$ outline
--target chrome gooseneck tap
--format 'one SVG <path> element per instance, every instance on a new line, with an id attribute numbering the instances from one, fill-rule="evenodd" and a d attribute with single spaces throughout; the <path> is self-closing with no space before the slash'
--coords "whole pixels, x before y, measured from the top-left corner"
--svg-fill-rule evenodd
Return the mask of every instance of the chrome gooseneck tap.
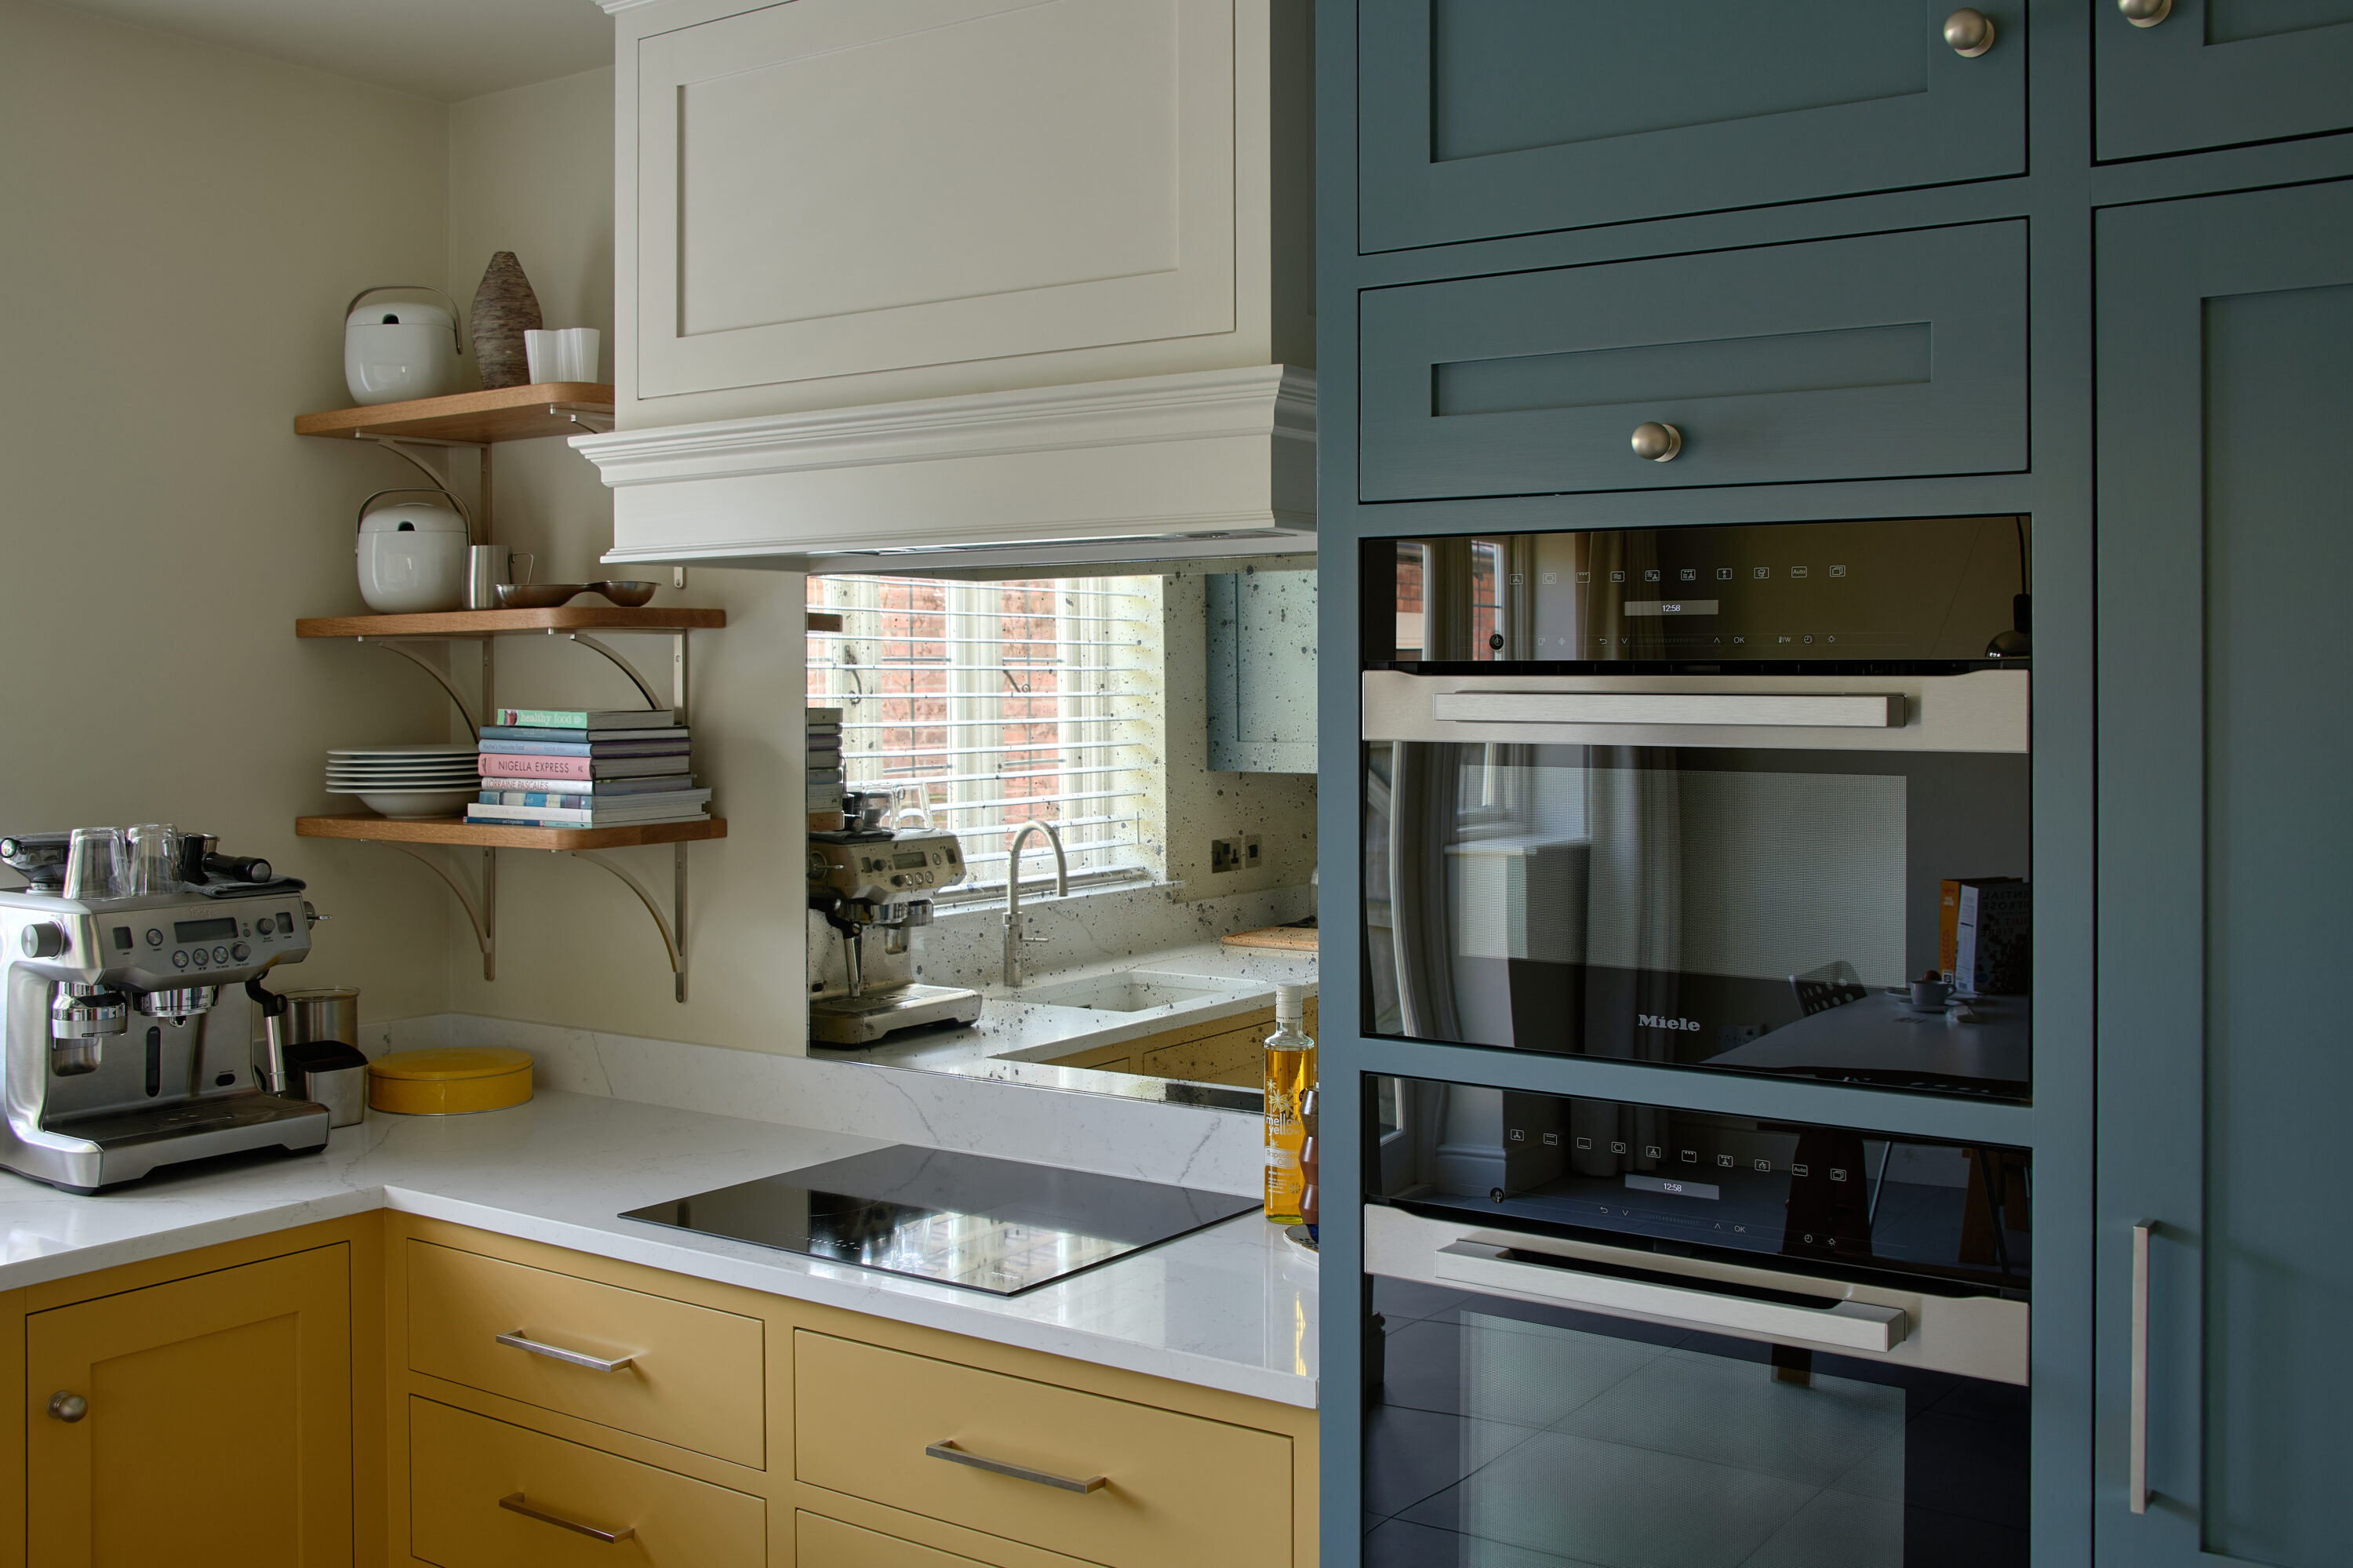
<path id="1" fill-rule="evenodd" d="M 1024 933 L 1019 893 L 1020 856 L 1032 830 L 1043 830 L 1054 856 L 1057 896 L 1069 896 L 1067 862 L 1057 827 L 1050 821 L 1035 820 L 1022 823 L 1014 833 L 1008 856 L 1007 902 L 1004 916 L 1003 982 L 1008 988 L 1018 988 L 1026 981 L 1022 948 L 1025 943 L 1044 943 L 1048 938 L 1027 937 Z"/>

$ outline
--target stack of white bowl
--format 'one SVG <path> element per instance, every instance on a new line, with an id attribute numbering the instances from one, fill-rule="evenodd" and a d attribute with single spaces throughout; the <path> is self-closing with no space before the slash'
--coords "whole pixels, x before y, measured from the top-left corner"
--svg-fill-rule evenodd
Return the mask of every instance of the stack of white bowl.
<path id="1" fill-rule="evenodd" d="M 355 795 L 366 808 L 388 818 L 415 820 L 460 815 L 480 790 L 477 748 L 470 744 L 415 746 L 332 750 L 327 754 L 326 788 L 328 793 Z"/>

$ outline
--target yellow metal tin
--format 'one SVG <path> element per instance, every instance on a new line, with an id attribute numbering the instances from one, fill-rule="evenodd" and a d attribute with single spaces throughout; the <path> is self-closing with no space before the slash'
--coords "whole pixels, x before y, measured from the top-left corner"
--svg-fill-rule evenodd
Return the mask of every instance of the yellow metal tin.
<path id="1" fill-rule="evenodd" d="M 491 1047 L 462 1047 L 400 1052 L 375 1060 L 369 1065 L 369 1105 L 373 1110 L 411 1115 L 452 1115 L 501 1109 L 529 1101 L 533 1093 L 532 1058 L 522 1050 Z"/>

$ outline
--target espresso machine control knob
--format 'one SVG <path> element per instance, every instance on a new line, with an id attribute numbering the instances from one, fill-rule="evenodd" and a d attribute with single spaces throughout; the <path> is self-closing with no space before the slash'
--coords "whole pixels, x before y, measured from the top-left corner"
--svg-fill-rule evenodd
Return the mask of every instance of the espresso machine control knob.
<path id="1" fill-rule="evenodd" d="M 20 939 L 21 947 L 26 957 L 37 959 L 56 958 L 64 952 L 68 945 L 68 934 L 60 925 L 50 921 L 34 921 L 23 929 Z"/>

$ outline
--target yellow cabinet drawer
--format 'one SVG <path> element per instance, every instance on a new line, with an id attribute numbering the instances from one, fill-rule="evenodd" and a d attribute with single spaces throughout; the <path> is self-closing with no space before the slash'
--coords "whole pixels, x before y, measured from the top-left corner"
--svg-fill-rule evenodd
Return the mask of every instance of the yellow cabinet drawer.
<path id="1" fill-rule="evenodd" d="M 677 1568 L 762 1568 L 765 1562 L 765 1503 L 754 1497 L 414 1396 L 409 1403 L 412 1555 L 442 1568 L 555 1568 L 624 1563 Z"/>
<path id="2" fill-rule="evenodd" d="M 796 1568 L 987 1568 L 974 1559 L 912 1542 L 803 1511 L 795 1514 Z"/>
<path id="3" fill-rule="evenodd" d="M 413 1239 L 407 1245 L 408 1361 L 412 1370 L 755 1468 L 765 1467 L 764 1325 L 760 1320 Z M 546 1351 L 573 1351 L 595 1360 L 628 1360 L 608 1372 L 558 1358 Z M 501 1343 L 500 1335 L 521 1336 L 542 1351 Z"/>
<path id="4" fill-rule="evenodd" d="M 796 1474 L 801 1481 L 1113 1568 L 1280 1568 L 1292 1563 L 1291 1446 L 1284 1436 L 802 1330 L 795 1332 Z M 972 1457 L 1071 1480 L 1103 1477 L 1102 1486 L 1084 1492 L 984 1469 L 926 1453 L 941 1444 Z"/>

